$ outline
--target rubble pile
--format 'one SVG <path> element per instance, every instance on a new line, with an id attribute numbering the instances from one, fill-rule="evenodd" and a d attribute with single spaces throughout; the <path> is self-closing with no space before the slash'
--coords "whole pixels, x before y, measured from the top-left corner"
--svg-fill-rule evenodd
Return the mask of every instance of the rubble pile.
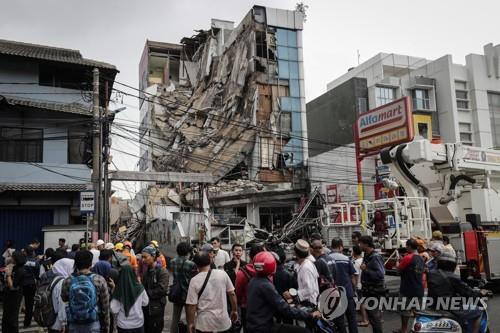
<path id="1" fill-rule="evenodd" d="M 184 65 L 189 66 L 191 90 L 186 90 L 169 86 L 162 89 L 159 95 L 155 96 L 152 112 L 152 121 L 156 136 L 160 136 L 159 147 L 153 147 L 153 165 L 156 171 L 210 172 L 220 179 L 249 155 L 254 147 L 256 133 L 254 116 L 258 101 L 257 75 L 250 64 L 255 36 L 254 29 L 251 24 L 233 31 L 235 37 L 230 45 L 224 45 L 225 50 L 221 56 L 216 56 L 217 40 L 211 30 L 200 33 L 204 35 L 205 42 L 200 46 L 192 58 L 192 62 L 186 61 Z"/>

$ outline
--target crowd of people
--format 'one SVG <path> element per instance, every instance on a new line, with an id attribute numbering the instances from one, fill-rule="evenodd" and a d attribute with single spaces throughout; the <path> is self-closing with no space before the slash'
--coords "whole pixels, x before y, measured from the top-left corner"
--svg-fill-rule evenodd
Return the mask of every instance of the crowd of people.
<path id="1" fill-rule="evenodd" d="M 358 316 L 355 297 L 382 297 L 386 295 L 384 262 L 380 253 L 376 251 L 373 238 L 354 231 L 352 238 L 353 247 L 345 250 L 342 239 L 333 239 L 329 247 L 318 234 L 308 240 L 298 239 L 293 248 L 294 261 L 291 267 L 283 248 L 276 246 L 266 249 L 265 244 L 253 244 L 249 249 L 248 262 L 244 261 L 245 247 L 239 244 L 232 244 L 231 255 L 221 248 L 220 238 L 215 237 L 195 250 L 187 242 L 177 244 L 175 257 L 168 260 L 160 251 L 158 242 L 152 240 L 137 255 L 131 242 L 127 240 L 114 244 L 100 240 L 88 246 L 84 243 L 68 248 L 63 238 L 56 249 L 47 249 L 43 255 L 36 255 L 40 244 L 36 239 L 20 251 L 10 242 L 3 255 L 6 266 L 6 288 L 3 308 L 2 333 L 18 332 L 18 320 L 22 299 L 24 298 L 24 327 L 29 327 L 34 317 L 38 324 L 47 327 L 50 332 L 82 332 L 161 333 L 164 327 L 166 301 L 173 303 L 170 328 L 170 332 L 250 332 L 254 333 L 287 332 L 309 332 L 314 326 L 314 319 L 322 317 L 319 312 L 304 310 L 317 308 L 320 292 L 336 286 L 344 288 L 347 301 L 345 314 L 334 319 L 332 323 L 339 333 L 357 333 L 359 326 L 371 326 L 374 333 L 383 332 L 382 312 L 378 309 L 365 309 L 362 305 Z M 447 278 L 456 267 L 456 255 L 440 234 L 435 233 L 433 244 L 427 246 L 416 239 L 407 240 L 407 254 L 398 265 L 401 277 L 400 294 L 407 297 L 423 297 L 425 288 L 429 287 L 429 294 L 436 294 L 436 285 L 442 283 L 442 275 L 432 273 L 446 268 Z M 409 313 L 402 311 L 401 332 L 408 332 Z M 454 267 L 442 263 L 455 260 Z M 305 325 L 295 325 L 299 320 Z M 182 320 L 183 309 L 186 321 Z"/>

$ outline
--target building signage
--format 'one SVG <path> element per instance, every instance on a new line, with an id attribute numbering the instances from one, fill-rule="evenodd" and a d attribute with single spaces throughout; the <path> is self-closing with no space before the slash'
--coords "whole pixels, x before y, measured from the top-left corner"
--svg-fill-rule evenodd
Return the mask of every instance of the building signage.
<path id="1" fill-rule="evenodd" d="M 355 128 L 355 133 L 360 152 L 365 153 L 379 150 L 386 147 L 413 140 L 414 132 L 413 134 L 412 114 L 409 97 L 407 96 L 362 114 L 358 117 Z"/>
<path id="2" fill-rule="evenodd" d="M 80 192 L 80 212 L 83 213 L 94 213 L 95 209 L 95 192 L 93 191 L 84 191 Z"/>

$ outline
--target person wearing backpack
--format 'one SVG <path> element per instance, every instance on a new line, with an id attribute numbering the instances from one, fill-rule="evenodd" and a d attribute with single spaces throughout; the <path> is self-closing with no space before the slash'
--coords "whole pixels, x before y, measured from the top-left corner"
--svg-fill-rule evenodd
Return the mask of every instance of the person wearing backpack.
<path id="1" fill-rule="evenodd" d="M 90 269 L 91 268 L 93 256 L 91 252 L 87 250 L 83 250 L 75 252 L 75 263 L 76 271 L 62 283 L 61 298 L 67 305 L 66 310 L 69 333 L 107 333 L 110 325 L 109 300 L 109 294 L 106 280 L 102 276 L 92 273 Z M 114 283 L 110 280 L 111 285 L 114 287 Z"/>
<path id="2" fill-rule="evenodd" d="M 197 268 L 194 262 L 188 259 L 188 256 L 191 250 L 191 246 L 185 242 L 180 242 L 176 248 L 177 256 L 169 262 L 169 270 L 173 277 L 173 283 L 169 290 L 168 298 L 171 303 L 173 303 L 173 311 L 170 332 L 173 333 L 178 333 L 178 327 L 182 311 L 185 305 L 190 279 L 197 274 Z"/>
<path id="3" fill-rule="evenodd" d="M 63 281 L 70 276 L 74 269 L 74 259 L 64 258 L 56 261 L 53 265 L 51 270 L 47 272 L 38 287 L 35 297 L 34 317 L 39 326 L 44 327 L 48 327 L 48 332 L 53 333 L 64 332 L 66 325 L 66 316 L 65 305 L 61 298 L 61 292 Z"/>
<path id="4" fill-rule="evenodd" d="M 25 271 L 24 265 L 26 261 L 25 255 L 20 251 L 15 251 L 11 254 L 9 263 L 6 267 L 6 288 L 4 291 L 3 312 L 1 333 L 18 333 L 19 331 L 18 325 L 19 319 L 19 313 L 23 292 L 23 283 Z"/>
<path id="5" fill-rule="evenodd" d="M 156 249 L 152 246 L 148 246 L 143 249 L 141 254 L 143 259 L 147 266 L 147 271 L 143 274 L 142 283 L 146 291 L 149 298 L 149 305 L 143 308 L 145 324 L 145 333 L 161 333 L 164 326 L 164 314 L 166 302 L 166 297 L 168 292 L 169 278 L 168 272 L 164 268 L 156 266 Z"/>
<path id="6" fill-rule="evenodd" d="M 117 327 L 118 333 L 144 333 L 144 315 L 142 308 L 148 305 L 149 299 L 147 294 L 142 284 L 138 281 L 132 266 L 123 266 L 119 274 L 118 280 L 114 291 L 112 295 L 112 299 L 110 304 L 111 312 L 116 315 Z"/>
<path id="7" fill-rule="evenodd" d="M 31 246 L 24 247 L 24 250 L 26 255 L 25 272 L 23 283 L 23 293 L 25 308 L 24 328 L 30 327 L 33 315 L 34 298 L 35 296 L 37 283 L 40 277 L 40 262 L 37 258 L 35 253 L 35 249 Z"/>

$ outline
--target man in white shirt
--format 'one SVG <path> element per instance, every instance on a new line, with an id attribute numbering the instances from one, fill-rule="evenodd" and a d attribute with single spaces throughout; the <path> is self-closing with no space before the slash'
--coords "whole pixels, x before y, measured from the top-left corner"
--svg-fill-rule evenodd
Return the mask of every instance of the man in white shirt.
<path id="1" fill-rule="evenodd" d="M 186 314 L 189 333 L 202 332 L 224 332 L 228 330 L 232 327 L 232 323 L 238 319 L 237 304 L 234 287 L 229 277 L 225 271 L 217 269 L 210 269 L 210 259 L 207 253 L 200 253 L 195 256 L 193 260 L 198 267 L 199 273 L 190 280 L 186 302 L 187 308 Z M 227 299 L 229 298 L 232 310 L 230 317 L 228 314 Z M 205 283 L 205 288 L 202 287 Z"/>
<path id="2" fill-rule="evenodd" d="M 309 244 L 306 240 L 299 239 L 296 243 L 294 249 L 297 260 L 295 267 L 295 271 L 297 272 L 298 290 L 297 291 L 300 302 L 307 302 L 316 305 L 319 294 L 319 290 L 318 281 L 319 275 L 313 262 L 314 258 L 309 253 Z M 286 290 L 283 295 L 287 299 L 292 299 L 292 296 Z"/>
<path id="3" fill-rule="evenodd" d="M 213 237 L 210 241 L 210 242 L 213 247 L 215 254 L 215 256 L 214 263 L 217 269 L 222 269 L 225 264 L 231 260 L 229 254 L 225 251 L 220 248 L 221 246 L 220 239 L 217 237 Z"/>

